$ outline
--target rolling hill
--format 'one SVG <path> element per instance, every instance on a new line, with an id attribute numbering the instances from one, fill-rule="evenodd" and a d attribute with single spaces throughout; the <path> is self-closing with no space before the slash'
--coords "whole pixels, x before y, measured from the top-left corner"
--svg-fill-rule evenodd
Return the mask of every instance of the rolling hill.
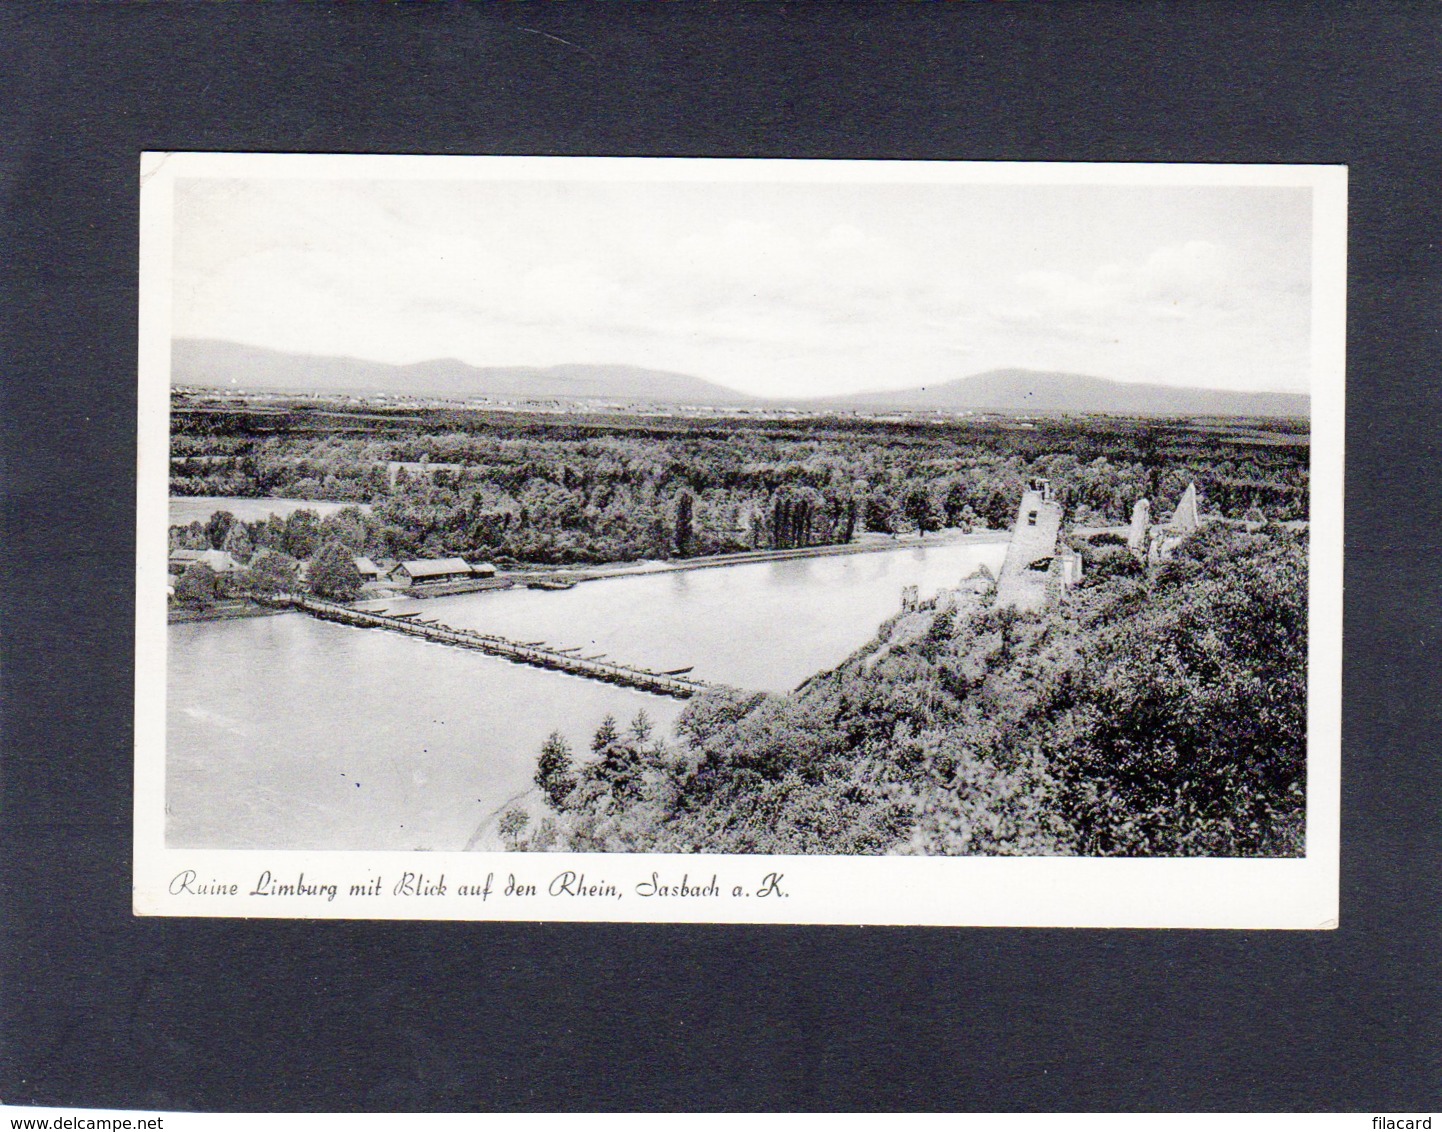
<path id="1" fill-rule="evenodd" d="M 177 339 L 172 344 L 172 385 L 235 386 L 249 390 L 360 394 L 393 393 L 450 398 L 542 399 L 632 401 L 687 405 L 734 406 L 758 404 L 759 399 L 691 376 L 630 366 L 573 364 L 548 367 L 476 367 L 452 358 L 399 365 L 350 358 L 303 355 L 215 340 Z"/>
<path id="2" fill-rule="evenodd" d="M 791 407 L 816 410 L 986 412 L 1031 415 L 1103 413 L 1148 416 L 1310 416 L 1310 398 L 1301 394 L 1231 391 L 1121 382 L 1077 374 L 1004 368 L 925 387 L 796 401 L 766 400 L 688 375 L 624 365 L 571 364 L 548 367 L 476 367 L 452 358 L 398 365 L 348 358 L 304 355 L 214 340 L 176 339 L 172 346 L 172 383 L 178 385 L 233 386 L 249 390 L 357 394 L 398 393 L 459 399 L 481 397 L 509 400 L 561 399 L 724 407 Z"/>
<path id="3" fill-rule="evenodd" d="M 1305 395 L 1263 392 L 1256 393 L 1118 382 L 1084 375 L 1005 368 L 922 388 L 856 395 L 828 401 L 839 408 L 962 411 L 990 411 L 1025 414 L 1100 413 L 1179 416 L 1212 415 L 1308 417 L 1311 399 Z"/>

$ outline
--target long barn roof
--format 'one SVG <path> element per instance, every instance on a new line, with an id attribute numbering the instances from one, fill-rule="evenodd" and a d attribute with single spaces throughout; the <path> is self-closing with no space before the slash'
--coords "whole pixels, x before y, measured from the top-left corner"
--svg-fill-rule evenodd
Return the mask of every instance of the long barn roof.
<path id="1" fill-rule="evenodd" d="M 471 573 L 471 567 L 461 558 L 447 558 L 435 560 L 409 560 L 402 562 L 398 569 L 403 568 L 413 578 L 462 573 Z"/>

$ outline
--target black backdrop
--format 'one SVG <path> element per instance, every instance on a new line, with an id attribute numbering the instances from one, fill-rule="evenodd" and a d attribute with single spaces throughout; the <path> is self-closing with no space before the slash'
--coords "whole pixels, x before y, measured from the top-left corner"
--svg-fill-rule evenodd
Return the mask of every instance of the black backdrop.
<path id="1" fill-rule="evenodd" d="M 1438 258 L 1442 9 L 1430 4 L 1338 4 L 182 5 L 8 3 L 0 7 L 0 318 L 3 324 L 3 626 L 2 907 L 3 1101 L 171 1109 L 801 1108 L 1395 1110 L 1439 1108 L 1438 661 Z M 137 214 L 137 154 L 144 149 L 1053 160 L 1347 163 L 1351 167 L 1346 672 L 1341 930 L 1329 933 L 1117 932 L 162 920 L 130 916 Z"/>

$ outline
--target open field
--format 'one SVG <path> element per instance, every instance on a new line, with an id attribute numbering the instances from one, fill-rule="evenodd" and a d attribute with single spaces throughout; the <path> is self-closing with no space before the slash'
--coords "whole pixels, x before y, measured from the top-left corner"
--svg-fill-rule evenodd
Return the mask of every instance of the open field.
<path id="1" fill-rule="evenodd" d="M 228 511 L 238 520 L 246 522 L 260 521 L 272 516 L 287 518 L 299 509 L 311 510 L 322 516 L 332 514 L 346 507 L 358 506 L 367 511 L 370 505 L 335 501 L 274 498 L 255 498 L 227 496 L 172 496 L 169 501 L 169 524 L 183 526 L 196 521 L 204 523 L 217 511 Z"/>

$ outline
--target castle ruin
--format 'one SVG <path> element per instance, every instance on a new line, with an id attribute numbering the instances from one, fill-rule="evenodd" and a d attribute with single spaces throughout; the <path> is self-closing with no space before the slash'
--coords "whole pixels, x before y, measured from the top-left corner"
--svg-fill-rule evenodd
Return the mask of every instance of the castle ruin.
<path id="1" fill-rule="evenodd" d="M 1139 499 L 1134 507 L 1127 544 L 1134 555 L 1151 566 L 1168 559 L 1184 539 L 1203 525 L 1195 483 L 1189 483 L 1169 520 L 1163 524 L 1152 524 L 1149 520 L 1149 502 L 1146 498 Z"/>
<path id="2" fill-rule="evenodd" d="M 1128 547 L 1135 555 L 1142 555 L 1146 550 L 1150 528 L 1150 505 L 1148 500 L 1144 497 L 1137 500 L 1133 508 L 1128 536 Z"/>
<path id="3" fill-rule="evenodd" d="M 997 583 L 997 601 L 999 605 L 1025 611 L 1041 610 L 1064 589 L 1073 586 L 1080 580 L 1082 568 L 1081 557 L 1071 550 L 1057 548 L 1064 513 L 1061 503 L 1053 498 L 1049 482 L 1045 480 L 1034 480 L 1030 488 L 1023 493 L 1010 541 Z"/>
<path id="4" fill-rule="evenodd" d="M 994 581 L 984 565 L 955 588 L 941 590 L 933 601 L 923 601 L 915 584 L 902 589 L 902 613 L 916 614 L 928 609 L 940 612 L 959 609 L 994 588 L 997 606 L 1027 612 L 1039 612 L 1059 599 L 1062 593 L 1080 582 L 1084 566 L 1081 554 L 1059 543 L 1064 515 L 1062 504 L 1054 498 L 1049 481 L 1038 478 L 1023 493 L 1000 573 Z M 1164 523 L 1152 523 L 1149 499 L 1139 498 L 1133 508 L 1125 542 L 1134 556 L 1150 567 L 1169 559 L 1181 542 L 1205 523 L 1194 482 L 1187 487 L 1170 518 Z M 1120 528 L 1109 528 L 1101 533 L 1118 534 Z"/>

